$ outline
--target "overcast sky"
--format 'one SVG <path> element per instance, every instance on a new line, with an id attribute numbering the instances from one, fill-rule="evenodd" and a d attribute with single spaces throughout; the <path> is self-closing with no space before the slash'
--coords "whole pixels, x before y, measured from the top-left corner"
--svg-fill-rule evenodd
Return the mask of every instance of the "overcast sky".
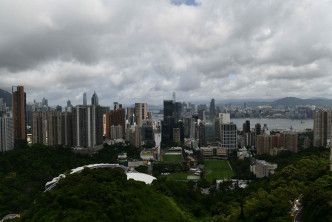
<path id="1" fill-rule="evenodd" d="M 45 96 L 51 105 L 65 105 L 69 98 L 73 104 L 82 103 L 82 95 L 86 90 L 89 102 L 94 90 L 98 94 L 101 105 L 109 105 L 116 101 L 126 104 L 137 102 L 147 102 L 151 104 L 162 104 L 162 100 L 171 98 L 172 91 L 176 91 L 178 101 L 209 101 L 213 96 L 216 100 L 257 98 L 272 99 L 293 96 L 302 98 L 319 97 L 332 98 L 332 2 L 328 0 L 199 0 L 141 0 L 137 1 L 129 0 L 0 0 L 0 88 L 9 91 L 12 85 L 25 85 L 28 101 L 35 99 L 40 102 Z"/>

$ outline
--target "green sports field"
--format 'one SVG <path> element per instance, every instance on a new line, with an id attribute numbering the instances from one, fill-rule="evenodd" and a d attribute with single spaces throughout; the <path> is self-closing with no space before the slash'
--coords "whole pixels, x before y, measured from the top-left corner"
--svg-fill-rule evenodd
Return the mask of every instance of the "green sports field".
<path id="1" fill-rule="evenodd" d="M 182 162 L 183 160 L 183 158 L 181 154 L 164 154 L 163 157 L 163 161 L 166 162 Z"/>
<path id="2" fill-rule="evenodd" d="M 200 178 L 200 176 L 194 175 L 188 173 L 182 172 L 178 172 L 180 173 L 173 173 L 167 176 L 168 179 L 179 180 L 199 180 Z"/>
<path id="3" fill-rule="evenodd" d="M 231 179 L 234 174 L 226 160 L 206 160 L 204 161 L 205 167 L 206 179 L 210 182 L 211 182 L 215 179 L 222 179 L 226 178 Z"/>

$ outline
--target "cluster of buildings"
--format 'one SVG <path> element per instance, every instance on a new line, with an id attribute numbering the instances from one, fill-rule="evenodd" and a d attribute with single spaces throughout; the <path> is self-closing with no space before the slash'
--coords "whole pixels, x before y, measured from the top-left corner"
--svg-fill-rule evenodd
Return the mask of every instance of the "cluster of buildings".
<path id="1" fill-rule="evenodd" d="M 197 113 L 194 104 L 185 104 L 171 100 L 164 100 L 164 118 L 161 122 L 162 143 L 166 144 L 166 143 L 171 141 L 176 142 L 180 142 L 194 148 L 200 147 L 198 148 L 213 146 L 233 150 L 238 149 L 237 130 L 236 124 L 235 124 L 230 121 L 230 113 L 218 113 L 215 107 L 215 100 L 212 98 L 209 109 L 205 104 L 197 105 Z"/>
<path id="2" fill-rule="evenodd" d="M 217 106 L 217 111 L 230 113 L 231 118 L 274 118 L 297 119 L 312 119 L 315 111 L 316 107 L 311 105 L 302 106 L 288 107 L 290 106 L 282 107 L 275 107 L 268 105 L 262 106 L 248 107 L 244 102 L 243 106 L 235 105 L 230 104 L 222 106 Z"/>

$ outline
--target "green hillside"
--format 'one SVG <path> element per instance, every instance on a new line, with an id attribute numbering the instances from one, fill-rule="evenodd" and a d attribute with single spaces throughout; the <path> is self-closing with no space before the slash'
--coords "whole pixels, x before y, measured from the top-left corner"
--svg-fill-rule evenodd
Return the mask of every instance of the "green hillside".
<path id="1" fill-rule="evenodd" d="M 41 194 L 38 198 L 32 209 L 22 215 L 22 220 L 35 221 L 131 221 L 191 221 L 186 215 L 177 205 L 172 198 L 167 197 L 151 188 L 143 182 L 139 182 L 132 180 L 127 181 L 126 175 L 121 170 L 111 169 L 86 169 L 81 173 L 71 175 L 60 181 L 55 190 Z"/>

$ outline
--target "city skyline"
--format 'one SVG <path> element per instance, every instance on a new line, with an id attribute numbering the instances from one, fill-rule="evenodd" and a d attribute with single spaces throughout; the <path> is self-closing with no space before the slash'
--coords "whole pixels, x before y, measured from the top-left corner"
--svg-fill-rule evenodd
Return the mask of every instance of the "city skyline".
<path id="1" fill-rule="evenodd" d="M 260 98 L 271 100 L 289 96 L 304 98 L 319 97 L 332 98 L 331 80 L 332 32 L 329 28 L 332 22 L 331 10 L 332 4 L 327 1 L 281 1 L 265 2 L 257 1 L 247 2 L 221 1 L 156 1 L 147 1 L 136 3 L 125 1 L 87 1 L 83 3 L 76 1 L 59 1 L 55 4 L 51 1 L 34 1 L 27 3 L 16 1 L 4 1 L 0 3 L 1 20 L 0 25 L 3 35 L 0 42 L 0 88 L 10 92 L 11 85 L 24 85 L 28 101 L 39 100 L 44 97 L 49 99 L 51 105 L 59 104 L 64 105 L 68 99 L 74 104 L 80 104 L 85 91 L 89 99 L 95 90 L 99 97 L 100 104 L 111 104 L 116 101 L 132 104 L 136 102 L 146 102 L 150 104 L 159 104 L 165 99 L 171 99 L 171 92 L 176 91 L 177 101 L 209 101 L 212 97 L 216 100 Z"/>

